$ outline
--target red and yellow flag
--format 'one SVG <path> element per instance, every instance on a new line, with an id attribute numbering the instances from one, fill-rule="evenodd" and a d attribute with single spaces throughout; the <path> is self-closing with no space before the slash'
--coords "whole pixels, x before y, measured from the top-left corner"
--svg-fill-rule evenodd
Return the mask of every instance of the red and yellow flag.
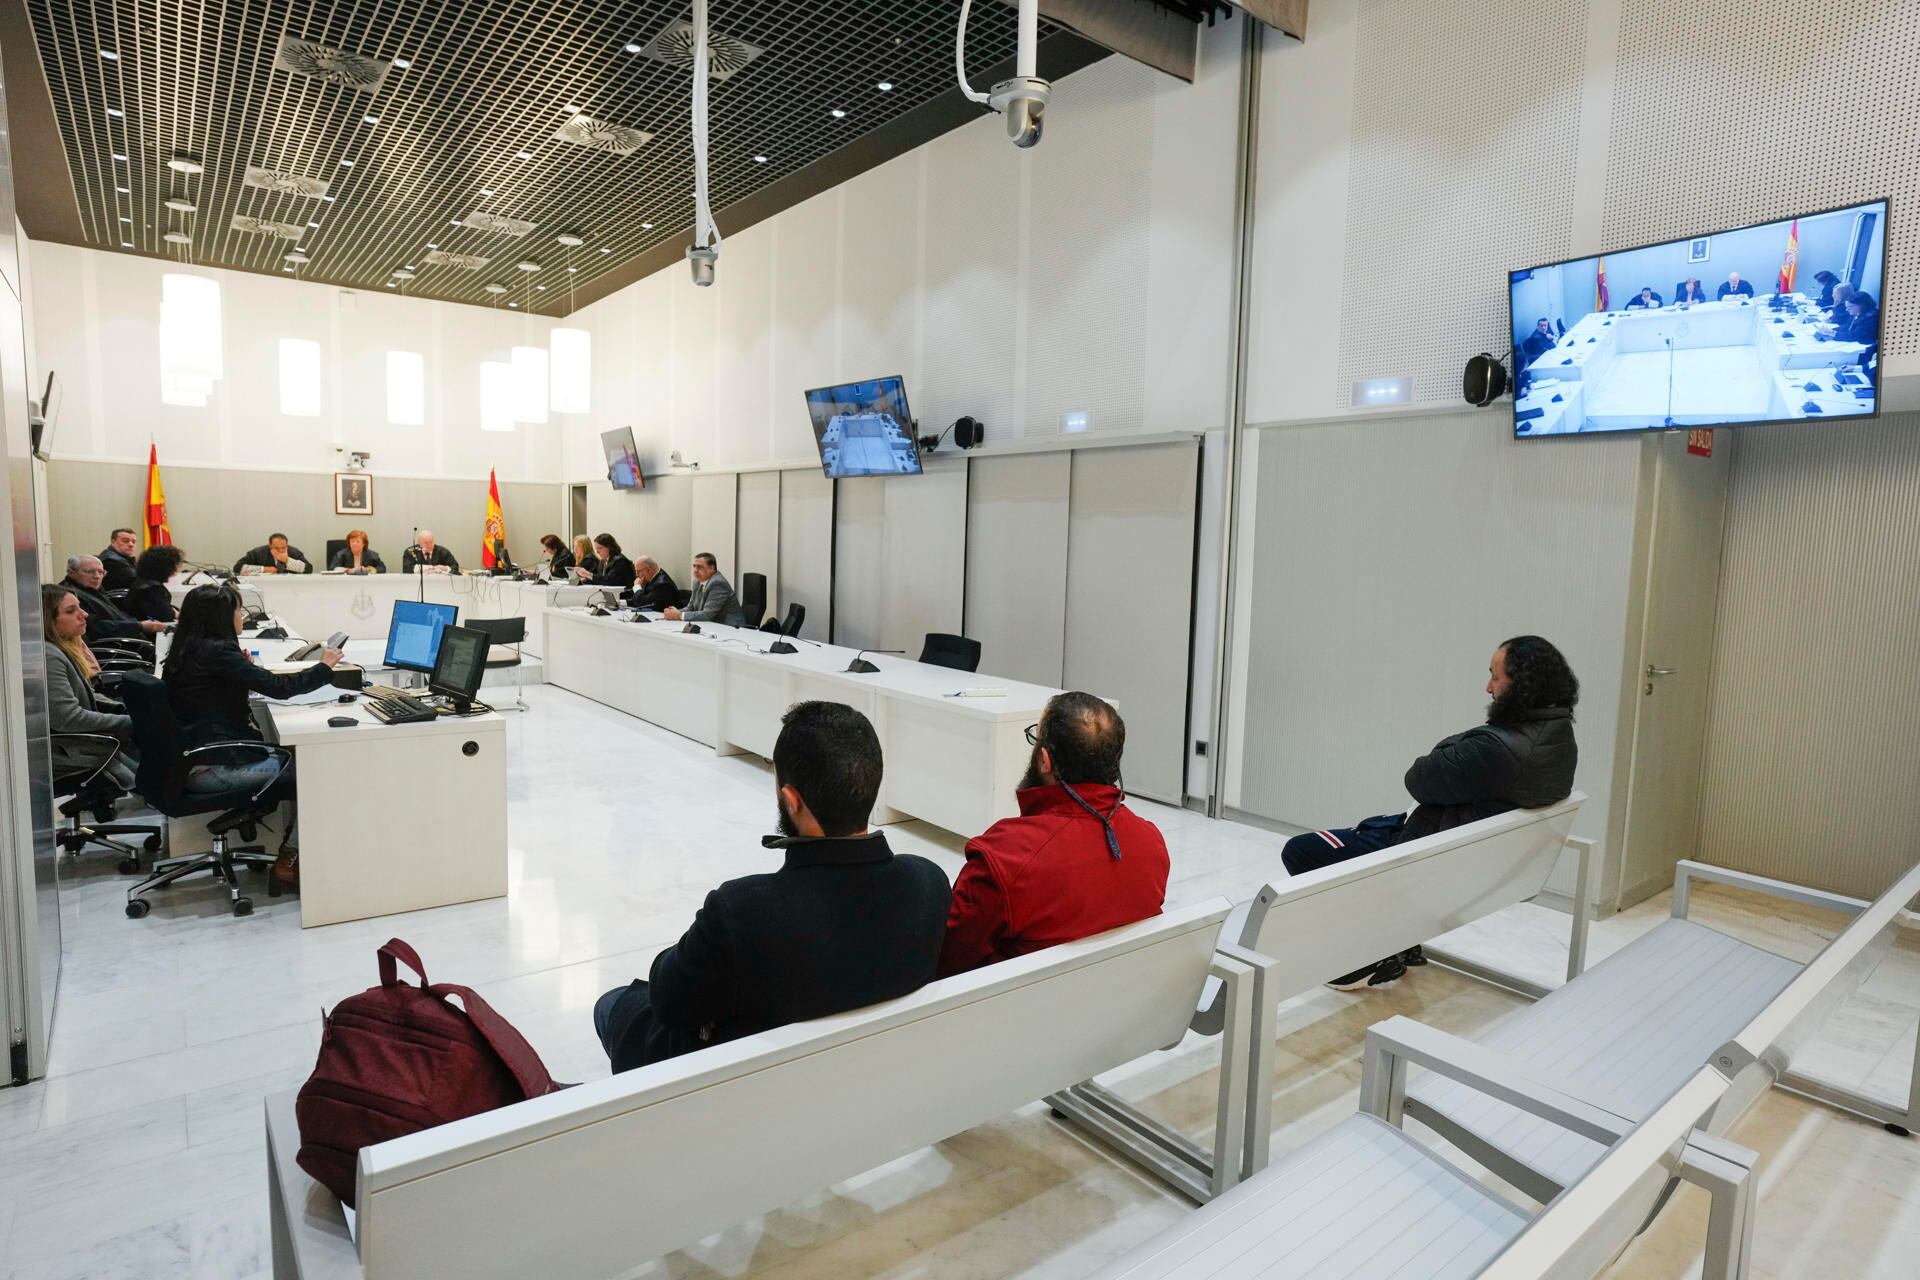
<path id="1" fill-rule="evenodd" d="M 489 479 L 489 489 L 483 537 L 482 566 L 488 569 L 497 568 L 494 548 L 496 542 L 504 543 L 505 537 L 504 517 L 500 503 L 497 482 L 494 472 L 490 468 Z"/>
<path id="2" fill-rule="evenodd" d="M 1609 294 L 1607 282 L 1604 256 L 1600 256 L 1597 261 L 1597 274 L 1595 300 L 1594 307 L 1595 311 L 1604 312 L 1609 310 Z"/>
<path id="3" fill-rule="evenodd" d="M 157 460 L 157 445 L 150 444 L 150 454 L 147 493 L 144 516 L 144 546 L 172 545 L 164 493 Z"/>
<path id="4" fill-rule="evenodd" d="M 1793 292 L 1797 272 L 1798 242 L 1797 217 L 1792 223 L 1782 265 L 1778 277 L 1777 292 L 1781 294 L 1789 294 Z"/>

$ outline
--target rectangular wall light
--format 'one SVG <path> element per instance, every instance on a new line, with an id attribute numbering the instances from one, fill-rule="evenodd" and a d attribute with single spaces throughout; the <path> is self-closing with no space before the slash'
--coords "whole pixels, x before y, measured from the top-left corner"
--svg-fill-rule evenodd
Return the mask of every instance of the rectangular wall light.
<path id="1" fill-rule="evenodd" d="M 420 353 L 405 351 L 389 351 L 386 355 L 386 389 L 387 419 L 390 425 L 415 426 L 424 425 L 424 360 Z"/>
<path id="2" fill-rule="evenodd" d="M 283 337 L 278 343 L 279 359 L 279 396 L 281 413 L 288 416 L 319 417 L 322 411 L 321 371 L 321 349 L 316 341 Z"/>

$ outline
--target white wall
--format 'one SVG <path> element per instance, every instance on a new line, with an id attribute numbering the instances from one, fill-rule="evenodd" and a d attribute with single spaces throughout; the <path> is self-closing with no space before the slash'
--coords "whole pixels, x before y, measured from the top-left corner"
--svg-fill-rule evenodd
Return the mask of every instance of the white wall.
<path id="1" fill-rule="evenodd" d="M 186 268 L 165 260 L 35 242 L 29 251 L 34 280 L 34 380 L 54 369 L 66 387 L 53 447 L 54 458 L 144 463 L 150 441 L 158 445 L 162 466 L 327 472 L 343 469 L 334 445 L 371 451 L 373 475 L 483 479 L 491 467 L 503 482 L 560 480 L 562 429 L 556 418 L 544 426 L 517 425 L 511 433 L 482 432 L 479 425 L 479 364 L 506 358 L 515 344 L 543 345 L 554 320 L 463 305 L 403 298 L 388 290 L 353 291 L 254 274 L 191 268 L 221 284 L 225 372 L 204 410 L 167 405 L 159 398 L 159 313 L 162 275 Z M 289 417 L 279 412 L 278 339 L 312 338 L 322 349 L 323 401 L 319 418 Z M 390 426 L 386 414 L 386 351 L 418 351 L 425 361 L 426 421 L 423 426 Z"/>

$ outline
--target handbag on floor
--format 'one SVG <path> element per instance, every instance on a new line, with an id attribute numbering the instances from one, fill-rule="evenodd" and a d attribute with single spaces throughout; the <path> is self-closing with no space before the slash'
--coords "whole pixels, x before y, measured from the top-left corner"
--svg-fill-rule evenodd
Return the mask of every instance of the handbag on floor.
<path id="1" fill-rule="evenodd" d="M 343 1000 L 327 1015 L 315 1069 L 296 1097 L 296 1117 L 300 1131 L 299 1166 L 348 1205 L 355 1201 L 358 1152 L 361 1148 L 560 1089 L 526 1039 L 470 988 L 449 984 L 429 985 L 420 957 L 397 937 L 378 949 L 380 985 Z M 417 987 L 399 980 L 396 965 L 404 962 L 421 980 Z"/>

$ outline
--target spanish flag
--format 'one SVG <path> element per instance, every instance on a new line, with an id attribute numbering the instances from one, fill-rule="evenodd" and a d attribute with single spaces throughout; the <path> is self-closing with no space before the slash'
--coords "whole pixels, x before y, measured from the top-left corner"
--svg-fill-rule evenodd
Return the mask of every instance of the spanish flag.
<path id="1" fill-rule="evenodd" d="M 1609 310 L 1609 294 L 1607 282 L 1604 255 L 1598 258 L 1596 289 L 1594 307 L 1595 311 L 1602 312 Z"/>
<path id="2" fill-rule="evenodd" d="M 1778 279 L 1777 292 L 1783 295 L 1793 293 L 1797 270 L 1798 244 L 1797 217 L 1791 224 L 1790 233 Z"/>
<path id="3" fill-rule="evenodd" d="M 494 472 L 490 468 L 489 479 L 489 490 L 483 538 L 482 565 L 488 569 L 496 568 L 495 542 L 504 543 L 505 537 L 504 519 L 500 503 L 497 482 Z"/>
<path id="4" fill-rule="evenodd" d="M 144 524 L 145 531 L 144 546 L 172 545 L 164 493 L 157 460 L 157 445 L 150 444 L 150 454 Z"/>

